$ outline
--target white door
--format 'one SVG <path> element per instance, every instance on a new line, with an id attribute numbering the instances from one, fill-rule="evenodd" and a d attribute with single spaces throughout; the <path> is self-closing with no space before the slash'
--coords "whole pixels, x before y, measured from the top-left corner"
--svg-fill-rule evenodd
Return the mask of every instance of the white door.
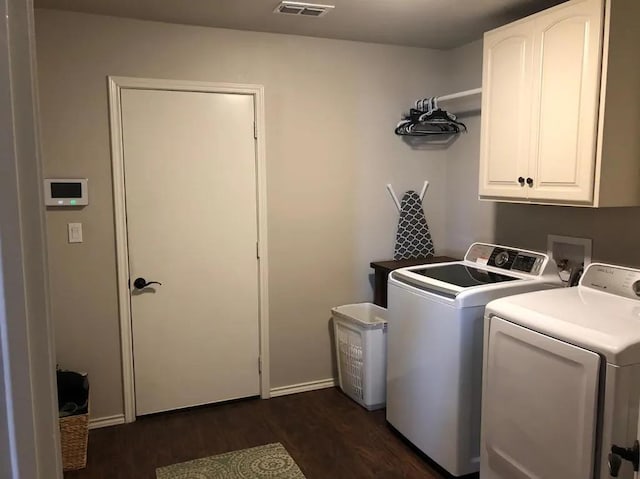
<path id="1" fill-rule="evenodd" d="M 122 89 L 121 98 L 133 341 L 136 414 L 141 415 L 259 394 L 259 354 L 256 165 L 253 95 L 179 91 Z M 139 289 L 133 285 L 137 278 L 163 283 Z"/>
<path id="2" fill-rule="evenodd" d="M 601 62 L 603 9 L 601 0 L 585 0 L 571 2 L 536 18 L 534 51 L 536 79 L 533 97 L 533 134 L 530 177 L 534 180 L 529 195 L 530 199 L 584 202 L 591 202 L 593 198 L 594 172 L 598 117 Z"/>
<path id="3" fill-rule="evenodd" d="M 481 133 L 481 153 L 479 194 L 485 196 L 519 198 L 525 198 L 527 194 L 526 182 L 530 147 L 533 31 L 531 22 L 523 22 L 485 34 L 484 42 L 482 118 Z"/>
<path id="4" fill-rule="evenodd" d="M 490 323 L 483 395 L 481 475 L 483 479 L 588 479 L 593 477 L 596 437 L 600 357 L 595 353 L 548 337 L 498 318 L 492 318 Z"/>

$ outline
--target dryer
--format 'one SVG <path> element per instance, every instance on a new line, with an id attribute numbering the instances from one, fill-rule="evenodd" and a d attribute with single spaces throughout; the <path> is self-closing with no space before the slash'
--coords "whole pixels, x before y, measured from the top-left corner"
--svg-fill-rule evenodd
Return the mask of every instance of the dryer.
<path id="1" fill-rule="evenodd" d="M 493 299 L 509 295 L 561 286 L 556 267 L 545 254 L 490 244 L 473 243 L 462 261 L 417 266 L 395 270 L 390 274 L 388 286 L 387 377 L 387 421 L 419 449 L 451 474 L 457 476 L 478 472 L 480 465 L 480 431 L 483 318 L 485 305 Z"/>
<path id="2" fill-rule="evenodd" d="M 638 437 L 638 410 L 640 398 L 640 270 L 594 263 L 587 268 L 578 287 L 529 293 L 496 300 L 488 304 L 485 312 L 481 469 L 481 479 L 603 479 L 611 477 L 630 479 L 637 476 L 639 456 Z"/>

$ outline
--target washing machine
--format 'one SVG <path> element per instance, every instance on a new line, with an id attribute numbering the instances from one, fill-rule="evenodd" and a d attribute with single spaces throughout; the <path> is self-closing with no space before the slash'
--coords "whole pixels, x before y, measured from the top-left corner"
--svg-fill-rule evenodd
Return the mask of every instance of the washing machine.
<path id="1" fill-rule="evenodd" d="M 485 305 L 493 299 L 509 295 L 562 286 L 556 267 L 545 254 L 491 244 L 473 243 L 462 261 L 410 267 L 393 271 L 389 276 L 388 289 L 387 372 L 387 421 L 419 449 L 452 475 L 459 476 L 478 471 L 480 464 L 480 419 L 481 411 L 483 318 Z"/>
<path id="2" fill-rule="evenodd" d="M 640 398 L 640 270 L 595 263 L 588 266 L 577 287 L 530 293 L 496 300 L 488 304 L 485 315 L 481 469 L 481 479 L 602 479 L 613 477 L 628 479 L 637 477 L 639 457 L 638 410 Z"/>

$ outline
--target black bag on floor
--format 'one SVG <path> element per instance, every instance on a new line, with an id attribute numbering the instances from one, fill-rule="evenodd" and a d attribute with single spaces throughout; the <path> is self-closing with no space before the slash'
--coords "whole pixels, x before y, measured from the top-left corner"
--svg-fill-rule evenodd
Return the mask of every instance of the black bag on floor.
<path id="1" fill-rule="evenodd" d="M 89 384 L 87 375 L 71 371 L 57 370 L 57 377 L 59 413 L 60 417 L 83 414 L 88 413 Z"/>

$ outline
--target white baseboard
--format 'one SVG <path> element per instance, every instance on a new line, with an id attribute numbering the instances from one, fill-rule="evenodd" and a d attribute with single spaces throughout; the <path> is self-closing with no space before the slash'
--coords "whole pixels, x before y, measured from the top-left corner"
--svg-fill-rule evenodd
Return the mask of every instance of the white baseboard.
<path id="1" fill-rule="evenodd" d="M 270 391 L 271 397 L 275 397 L 311 391 L 328 388 L 336 386 L 337 382 L 333 377 L 328 379 L 320 380 L 273 388 Z"/>
<path id="2" fill-rule="evenodd" d="M 279 387 L 273 388 L 270 391 L 270 396 L 275 397 L 329 388 L 336 386 L 337 380 L 333 378 L 320 380 Z M 90 419 L 89 424 L 89 429 L 94 429 L 106 427 L 123 424 L 126 422 L 124 414 L 119 414 L 117 415 Z"/>
<path id="3" fill-rule="evenodd" d="M 98 418 L 94 418 L 89 420 L 89 429 L 94 429 L 111 426 L 123 424 L 125 423 L 125 417 L 123 413 L 116 415 Z"/>

